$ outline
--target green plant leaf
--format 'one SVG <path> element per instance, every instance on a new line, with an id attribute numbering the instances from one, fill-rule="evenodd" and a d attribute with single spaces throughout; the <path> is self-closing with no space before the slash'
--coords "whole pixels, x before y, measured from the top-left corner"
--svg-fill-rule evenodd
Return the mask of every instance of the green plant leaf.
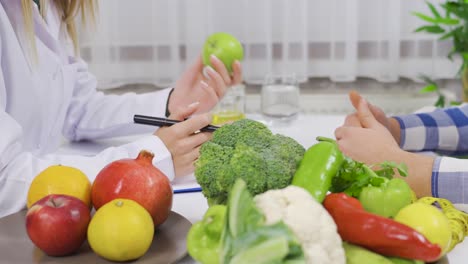
<path id="1" fill-rule="evenodd" d="M 445 33 L 445 30 L 441 27 L 438 25 L 425 25 L 427 26 L 422 26 L 416 29 L 415 32 L 421 32 L 423 31 L 434 34 L 438 34 Z"/>
<path id="2" fill-rule="evenodd" d="M 419 27 L 414 30 L 415 33 L 426 31 L 427 28 L 432 26 L 429 25 L 427 25 Z"/>
<path id="3" fill-rule="evenodd" d="M 451 101 L 450 104 L 452 106 L 458 106 L 462 104 L 462 102 L 456 101 Z"/>
<path id="4" fill-rule="evenodd" d="M 467 62 L 468 60 L 468 52 L 464 52 L 461 54 L 464 62 Z"/>
<path id="5" fill-rule="evenodd" d="M 447 58 L 451 60 L 452 62 L 453 60 L 453 55 L 457 53 L 456 48 L 455 50 L 455 46 L 449 53 L 447 56 Z"/>
<path id="6" fill-rule="evenodd" d="M 413 16 L 414 15 L 425 21 L 432 23 L 436 23 L 436 21 L 437 19 L 418 12 L 413 12 Z"/>
<path id="7" fill-rule="evenodd" d="M 455 32 L 454 31 L 450 31 L 440 37 L 439 40 L 445 40 L 454 36 Z"/>
<path id="8" fill-rule="evenodd" d="M 433 4 L 427 1 L 426 2 L 426 3 L 430 9 L 432 13 L 436 18 L 440 18 L 441 16 L 439 12 L 437 10 Z"/>
<path id="9" fill-rule="evenodd" d="M 396 167 L 400 176 L 405 177 L 409 176 L 408 175 L 408 166 L 404 163 L 400 163 L 402 164 L 397 165 L 397 167 Z"/>
<path id="10" fill-rule="evenodd" d="M 400 176 L 405 177 L 408 175 L 408 169 L 407 165 L 403 163 L 399 164 L 395 162 L 389 161 L 385 161 L 376 165 L 380 168 L 374 172 L 379 176 L 382 177 L 389 179 L 392 179 L 395 174 L 394 168 L 395 169 L 396 169 L 400 175 Z"/>
<path id="11" fill-rule="evenodd" d="M 466 3 L 460 2 L 448 1 L 445 3 L 440 5 L 446 10 L 447 16 L 445 17 L 450 17 L 451 13 L 452 14 L 456 16 L 461 19 L 466 20 L 466 19 L 468 16 L 468 4 Z"/>
<path id="12" fill-rule="evenodd" d="M 430 84 L 424 87 L 419 90 L 419 93 L 429 93 L 437 91 L 438 87 L 436 86 L 438 85 Z"/>
<path id="13" fill-rule="evenodd" d="M 445 96 L 443 95 L 439 95 L 439 96 L 435 104 L 433 105 L 440 108 L 446 107 L 445 106 Z"/>
<path id="14" fill-rule="evenodd" d="M 429 77 L 429 76 L 422 74 L 421 74 L 417 77 L 422 80 L 427 84 L 431 84 L 437 86 L 436 82 Z"/>
<path id="15" fill-rule="evenodd" d="M 439 24 L 450 25 L 448 26 L 452 25 L 453 27 L 453 25 L 457 25 L 461 22 L 460 21 L 459 19 L 449 18 L 437 18 L 435 23 Z"/>

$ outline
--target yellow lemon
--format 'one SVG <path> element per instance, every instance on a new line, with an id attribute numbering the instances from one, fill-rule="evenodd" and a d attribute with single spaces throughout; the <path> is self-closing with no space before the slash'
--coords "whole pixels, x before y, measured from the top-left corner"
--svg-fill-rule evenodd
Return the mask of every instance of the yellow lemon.
<path id="1" fill-rule="evenodd" d="M 115 261 L 127 261 L 139 258 L 145 254 L 149 248 L 152 242 L 154 234 L 154 224 L 151 216 L 146 209 L 133 200 L 125 199 L 115 199 L 100 207 L 91 220 L 87 230 L 88 241 L 90 246 L 96 254 L 108 260 Z"/>
<path id="2" fill-rule="evenodd" d="M 86 205 L 91 206 L 91 183 L 84 173 L 78 169 L 72 167 L 60 165 L 54 165 L 45 169 L 34 178 L 29 188 L 27 199 L 27 207 L 29 208 L 37 201 L 50 194 L 61 194 L 73 196 L 83 201 Z"/>
<path id="3" fill-rule="evenodd" d="M 426 237 L 431 243 L 438 244 L 442 250 L 441 256 L 445 255 L 450 246 L 452 234 L 448 218 L 444 215 L 442 211 L 431 205 L 419 202 L 417 202 L 406 206 L 399 211 L 395 217 L 394 220 L 409 226 L 416 230 Z"/>

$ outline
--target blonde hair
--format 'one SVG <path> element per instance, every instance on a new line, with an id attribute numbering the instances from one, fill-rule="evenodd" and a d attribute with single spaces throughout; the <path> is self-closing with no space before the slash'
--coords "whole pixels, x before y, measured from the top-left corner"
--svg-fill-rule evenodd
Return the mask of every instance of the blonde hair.
<path id="1" fill-rule="evenodd" d="M 94 25 L 96 20 L 97 2 L 96 0 L 40 0 L 40 12 L 43 18 L 46 16 L 47 4 L 51 1 L 55 4 L 56 8 L 59 13 L 66 28 L 68 35 L 72 41 L 75 53 L 79 55 L 79 48 L 77 32 L 75 20 L 77 15 L 81 14 L 81 22 L 85 25 L 89 24 Z M 29 46 L 32 54 L 35 61 L 37 61 L 37 54 L 35 38 L 33 15 L 32 14 L 32 0 L 21 0 L 24 19 L 24 25 L 26 36 L 29 41 Z"/>

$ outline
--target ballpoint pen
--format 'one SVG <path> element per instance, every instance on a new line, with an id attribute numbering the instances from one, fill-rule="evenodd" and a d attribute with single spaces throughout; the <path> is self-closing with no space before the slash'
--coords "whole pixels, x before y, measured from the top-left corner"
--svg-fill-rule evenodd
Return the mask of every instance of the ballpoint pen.
<path id="1" fill-rule="evenodd" d="M 161 127 L 162 126 L 171 126 L 180 122 L 182 122 L 178 120 L 174 120 L 166 118 L 140 115 L 134 115 L 134 122 L 139 124 L 143 124 L 157 126 Z M 213 132 L 219 127 L 211 125 L 206 126 L 200 129 L 201 132 Z"/>

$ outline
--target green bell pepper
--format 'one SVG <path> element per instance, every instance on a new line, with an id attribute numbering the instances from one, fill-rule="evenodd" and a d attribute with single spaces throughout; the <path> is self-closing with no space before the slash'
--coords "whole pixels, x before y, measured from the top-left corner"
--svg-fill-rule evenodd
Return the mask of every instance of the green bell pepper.
<path id="1" fill-rule="evenodd" d="M 292 184 L 293 185 L 301 187 L 307 190 L 320 204 L 324 199 L 332 183 L 332 180 L 339 170 L 344 160 L 344 157 L 334 140 L 321 137 L 316 138 L 320 142 L 313 145 L 306 151 L 293 177 Z"/>
<path id="2" fill-rule="evenodd" d="M 221 235 L 225 226 L 226 206 L 224 205 L 214 205 L 209 207 L 202 220 L 192 225 L 187 236 L 187 246 L 188 252 L 194 259 L 203 264 L 216 264 L 220 262 L 219 252 L 221 245 Z"/>
<path id="3" fill-rule="evenodd" d="M 409 204 L 412 203 L 412 199 L 413 195 L 412 190 L 404 180 L 398 178 L 394 178 L 387 181 L 378 187 L 374 186 L 370 186 L 364 187 L 358 198 L 366 211 L 386 217 L 393 218 L 397 214 L 400 209 Z"/>

